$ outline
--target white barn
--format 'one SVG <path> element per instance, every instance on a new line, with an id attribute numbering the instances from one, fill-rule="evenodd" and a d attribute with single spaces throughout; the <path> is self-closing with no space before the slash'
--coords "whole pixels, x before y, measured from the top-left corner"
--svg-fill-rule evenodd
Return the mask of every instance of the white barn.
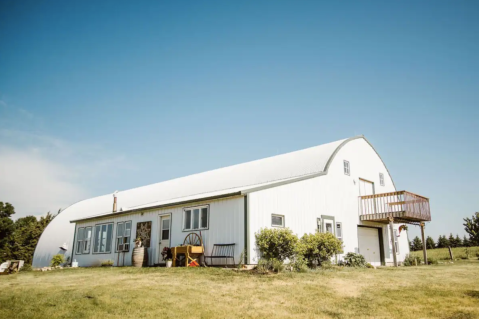
<path id="1" fill-rule="evenodd" d="M 260 256 L 255 246 L 255 233 L 263 227 L 288 227 L 299 236 L 317 231 L 332 232 L 344 242 L 344 252 L 358 252 L 364 255 L 369 262 L 375 265 L 392 265 L 395 259 L 400 263 L 409 252 L 407 231 L 399 232 L 398 227 L 403 223 L 419 223 L 430 220 L 429 203 L 427 198 L 404 191 L 398 192 L 384 163 L 371 144 L 362 135 L 302 150 L 119 192 L 115 195 L 118 202 L 118 210 L 112 211 L 114 197 L 110 194 L 81 201 L 63 210 L 50 224 L 43 233 L 36 248 L 32 267 L 47 267 L 53 255 L 62 252 L 78 262 L 80 266 L 98 266 L 102 261 L 111 260 L 116 266 L 131 265 L 131 256 L 138 223 L 152 222 L 142 225 L 150 228 L 150 238 L 148 251 L 148 265 L 162 264 L 161 252 L 164 247 L 179 246 L 190 231 L 201 234 L 207 255 L 215 244 L 235 243 L 235 263 L 239 262 L 241 251 L 245 252 L 245 263 L 256 264 Z M 59 247 L 65 244 L 67 248 L 66 252 Z"/>

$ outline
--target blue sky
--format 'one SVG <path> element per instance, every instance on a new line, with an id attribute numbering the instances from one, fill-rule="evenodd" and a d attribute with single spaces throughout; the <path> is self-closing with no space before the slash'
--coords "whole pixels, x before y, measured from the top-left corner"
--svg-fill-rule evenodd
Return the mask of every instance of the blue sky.
<path id="1" fill-rule="evenodd" d="M 0 191 L 2 201 L 9 201 L 17 207 L 17 216 L 40 215 L 86 198 L 300 149 L 364 133 L 374 145 L 390 170 L 398 189 L 405 189 L 431 197 L 433 221 L 426 229 L 433 237 L 445 233 L 463 234 L 462 218 L 479 210 L 478 137 L 479 103 L 479 3 L 472 1 L 341 1 L 178 1 L 4 1 L 0 3 Z"/>

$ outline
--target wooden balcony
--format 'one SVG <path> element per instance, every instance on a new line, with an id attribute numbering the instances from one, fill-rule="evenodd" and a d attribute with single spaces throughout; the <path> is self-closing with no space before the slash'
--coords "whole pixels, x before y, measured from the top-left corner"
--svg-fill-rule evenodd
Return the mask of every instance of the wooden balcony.
<path id="1" fill-rule="evenodd" d="M 384 223 L 388 223 L 390 217 L 394 217 L 394 222 L 402 223 L 417 224 L 422 222 L 431 220 L 430 207 L 428 198 L 406 191 L 395 192 L 387 193 L 363 196 L 359 197 L 360 221 L 371 221 Z"/>

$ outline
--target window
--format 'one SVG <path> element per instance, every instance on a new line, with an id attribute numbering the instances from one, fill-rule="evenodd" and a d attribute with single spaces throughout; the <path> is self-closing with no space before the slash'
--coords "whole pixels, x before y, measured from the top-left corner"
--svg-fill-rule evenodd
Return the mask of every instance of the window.
<path id="1" fill-rule="evenodd" d="M 272 227 L 284 227 L 284 216 L 282 215 L 278 215 L 272 214 L 271 223 Z"/>
<path id="2" fill-rule="evenodd" d="M 384 186 L 385 185 L 384 180 L 384 175 L 383 173 L 379 173 L 380 183 L 381 186 Z"/>
<path id="3" fill-rule="evenodd" d="M 344 160 L 344 174 L 346 175 L 350 175 L 350 166 L 349 161 Z"/>
<path id="4" fill-rule="evenodd" d="M 77 239 L 76 254 L 89 254 L 90 252 L 91 240 L 92 231 L 92 227 L 79 227 L 77 233 Z"/>
<path id="5" fill-rule="evenodd" d="M 338 222 L 336 224 L 336 237 L 340 240 L 342 241 L 343 240 L 342 235 L 342 223 Z"/>
<path id="6" fill-rule="evenodd" d="M 334 234 L 333 223 L 330 221 L 325 221 L 325 232 L 329 233 Z"/>
<path id="7" fill-rule="evenodd" d="M 317 218 L 317 232 L 321 233 L 322 231 L 322 229 L 321 218 Z"/>
<path id="8" fill-rule="evenodd" d="M 112 238 L 113 228 L 113 223 L 110 223 L 106 224 L 101 224 L 95 225 L 95 233 L 94 248 L 93 252 L 96 253 L 110 253 L 111 251 Z"/>
<path id="9" fill-rule="evenodd" d="M 130 221 L 126 221 L 128 222 L 121 222 L 117 223 L 117 232 L 116 247 L 116 251 L 119 252 L 129 252 L 131 233 L 131 228 L 132 222 Z"/>
<path id="10" fill-rule="evenodd" d="M 399 254 L 399 245 L 398 241 L 397 230 L 394 230 L 394 243 L 396 251 L 396 254 Z"/>
<path id="11" fill-rule="evenodd" d="M 208 220 L 209 206 L 208 205 L 204 206 L 194 207 L 184 209 L 183 221 L 183 231 L 199 230 L 204 229 L 208 229 Z"/>
<path id="12" fill-rule="evenodd" d="M 162 218 L 161 235 L 161 240 L 169 240 L 170 238 L 170 218 L 164 218 L 163 220 Z"/>

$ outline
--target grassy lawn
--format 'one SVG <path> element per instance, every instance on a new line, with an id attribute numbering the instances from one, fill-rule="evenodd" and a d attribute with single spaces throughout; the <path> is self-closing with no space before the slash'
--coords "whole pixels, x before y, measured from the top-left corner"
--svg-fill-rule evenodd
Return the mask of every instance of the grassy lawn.
<path id="1" fill-rule="evenodd" d="M 7 276 L 0 276 L 0 318 L 121 318 L 131 317 L 142 318 L 239 318 L 250 317 L 255 318 L 302 317 L 349 318 L 368 317 L 387 318 L 479 318 L 479 261 L 470 260 L 429 266 L 369 269 L 356 269 L 336 268 L 305 273 L 284 273 L 277 275 L 260 275 L 215 268 L 184 269 L 146 268 L 111 268 L 67 269 L 48 272 L 28 272 Z"/>
<path id="2" fill-rule="evenodd" d="M 448 248 L 440 248 L 438 249 L 431 249 L 427 251 L 428 258 L 431 257 L 438 260 L 450 260 L 450 257 Z M 461 247 L 459 248 L 452 248 L 453 255 L 454 259 L 467 259 L 466 252 L 466 248 Z M 469 258 L 473 258 L 477 259 L 479 255 L 479 247 L 468 247 L 467 249 L 469 253 Z M 417 256 L 423 259 L 423 254 L 422 250 L 418 251 L 411 252 L 411 255 Z"/>

